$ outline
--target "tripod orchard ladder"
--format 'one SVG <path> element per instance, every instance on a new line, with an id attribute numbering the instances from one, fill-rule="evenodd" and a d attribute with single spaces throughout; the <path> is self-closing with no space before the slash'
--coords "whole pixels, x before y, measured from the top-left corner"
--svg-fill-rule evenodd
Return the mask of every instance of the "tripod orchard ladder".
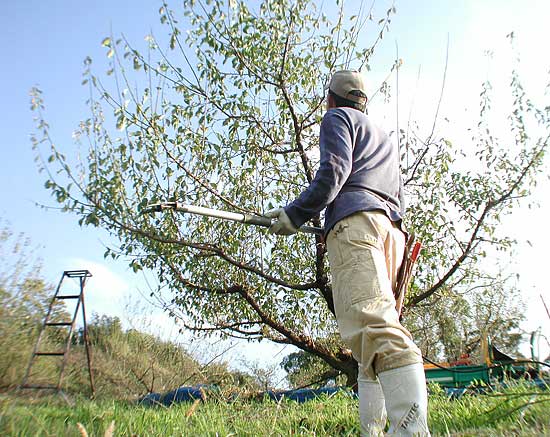
<path id="1" fill-rule="evenodd" d="M 63 380 L 64 373 L 68 359 L 72 339 L 75 327 L 75 323 L 80 307 L 82 307 L 83 335 L 83 340 L 85 348 L 92 398 L 95 394 L 95 390 L 91 365 L 91 357 L 90 348 L 87 330 L 84 300 L 84 289 L 87 278 L 93 275 L 87 270 L 72 270 L 63 272 L 61 279 L 52 298 L 35 345 L 24 377 L 22 383 L 19 388 L 23 389 L 54 390 L 60 393 Z M 62 358 L 57 383 L 28 383 L 31 378 L 31 369 L 38 359 L 45 357 L 58 357 Z M 41 349 L 44 334 L 47 329 L 68 327 L 67 337 L 64 341 L 65 344 L 63 349 L 54 351 Z M 56 302 L 64 300 L 76 300 L 74 312 L 71 321 L 51 321 L 52 313 Z M 79 290 L 78 294 L 65 294 L 60 291 L 65 278 L 76 278 L 79 283 Z"/>

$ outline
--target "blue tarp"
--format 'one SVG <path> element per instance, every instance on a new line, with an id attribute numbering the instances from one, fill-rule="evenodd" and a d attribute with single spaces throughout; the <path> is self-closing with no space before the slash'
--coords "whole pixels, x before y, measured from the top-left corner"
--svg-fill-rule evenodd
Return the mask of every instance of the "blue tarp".
<path id="1" fill-rule="evenodd" d="M 204 391 L 208 389 L 209 386 L 201 385 L 195 386 L 183 386 L 164 394 L 154 393 L 150 393 L 138 400 L 138 403 L 148 406 L 159 405 L 169 406 L 175 403 L 190 401 L 194 401 L 198 399 L 204 401 Z"/>
<path id="2" fill-rule="evenodd" d="M 198 399 L 204 401 L 204 394 L 215 387 L 203 385 L 197 386 L 183 386 L 163 394 L 157 393 L 150 393 L 138 400 L 139 404 L 149 406 L 160 405 L 169 406 L 175 403 L 194 401 Z M 301 403 L 314 399 L 321 395 L 332 395 L 338 392 L 344 392 L 351 396 L 356 396 L 352 391 L 345 387 L 326 387 L 317 389 L 303 389 L 279 391 L 274 391 L 270 390 L 259 394 L 259 398 L 267 397 L 273 400 L 278 401 L 284 399 L 292 400 Z"/>
<path id="3" fill-rule="evenodd" d="M 319 396 L 324 394 L 328 395 L 332 395 L 338 392 L 343 392 L 351 396 L 357 396 L 349 388 L 343 387 L 324 387 L 317 389 L 312 389 L 308 388 L 282 391 L 267 391 L 263 393 L 263 395 L 277 401 L 281 400 L 282 398 L 295 401 L 301 403 L 314 399 Z"/>
<path id="4" fill-rule="evenodd" d="M 205 401 L 205 395 L 208 391 L 217 390 L 216 386 L 208 385 L 198 385 L 196 386 L 183 386 L 163 394 L 157 393 L 150 393 L 138 400 L 138 403 L 148 406 L 160 405 L 169 406 L 175 403 L 186 402 L 198 400 Z M 317 389 L 312 389 L 308 388 L 292 390 L 276 391 L 271 390 L 260 393 L 259 398 L 267 397 L 278 402 L 282 399 L 286 399 L 302 403 L 316 398 L 322 395 L 332 395 L 339 392 L 343 392 L 351 397 L 357 397 L 357 394 L 346 387 L 325 387 Z M 466 387 L 450 388 L 448 386 L 445 390 L 446 394 L 452 399 L 458 399 L 469 389 Z M 530 382 L 530 383 L 544 389 L 549 389 L 548 381 L 536 379 Z"/>

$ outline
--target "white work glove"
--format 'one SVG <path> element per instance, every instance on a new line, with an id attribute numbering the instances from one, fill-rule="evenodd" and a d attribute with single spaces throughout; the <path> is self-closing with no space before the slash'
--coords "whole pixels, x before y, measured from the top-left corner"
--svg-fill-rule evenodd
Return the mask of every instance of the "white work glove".
<path id="1" fill-rule="evenodd" d="M 292 222 L 288 216 L 283 208 L 277 208 L 272 210 L 271 210 L 264 214 L 266 217 L 276 219 L 272 223 L 268 230 L 269 234 L 286 235 L 291 235 L 297 232 L 298 230 Z"/>

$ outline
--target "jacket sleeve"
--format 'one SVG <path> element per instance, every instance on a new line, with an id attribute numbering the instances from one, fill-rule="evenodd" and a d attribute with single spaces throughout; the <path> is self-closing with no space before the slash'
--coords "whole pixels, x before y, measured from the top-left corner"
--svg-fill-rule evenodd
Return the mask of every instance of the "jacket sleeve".
<path id="1" fill-rule="evenodd" d="M 320 126 L 320 163 L 319 168 L 312 182 L 300 195 L 297 199 L 285 207 L 285 211 L 294 224 L 299 227 L 309 220 L 332 202 L 336 197 L 352 171 L 353 147 L 353 142 L 351 124 L 344 112 L 337 109 L 331 109 L 325 115 Z"/>

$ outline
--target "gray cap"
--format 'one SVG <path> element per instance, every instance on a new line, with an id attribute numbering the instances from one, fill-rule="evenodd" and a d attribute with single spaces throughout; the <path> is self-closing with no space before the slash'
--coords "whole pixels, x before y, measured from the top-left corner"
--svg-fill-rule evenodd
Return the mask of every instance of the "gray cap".
<path id="1" fill-rule="evenodd" d="M 363 74 L 357 71 L 345 70 L 335 72 L 332 76 L 328 87 L 330 91 L 339 96 L 348 100 L 361 104 L 365 104 L 368 98 L 357 96 L 350 94 L 353 91 L 360 91 L 367 97 L 367 87 L 366 80 Z"/>

